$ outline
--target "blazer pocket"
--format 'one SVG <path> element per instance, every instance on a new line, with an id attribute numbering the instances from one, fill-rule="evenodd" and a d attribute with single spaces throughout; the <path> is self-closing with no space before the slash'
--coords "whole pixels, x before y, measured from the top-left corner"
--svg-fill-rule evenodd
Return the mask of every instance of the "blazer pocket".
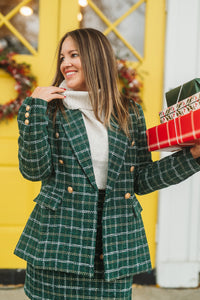
<path id="1" fill-rule="evenodd" d="M 139 202 L 135 197 L 133 200 L 132 206 L 134 215 L 137 217 L 140 217 L 141 213 L 143 209 Z"/>
<path id="2" fill-rule="evenodd" d="M 60 205 L 62 201 L 62 196 L 58 194 L 54 191 L 54 192 L 48 190 L 42 189 L 38 195 L 34 200 L 34 202 L 38 203 L 40 206 L 48 208 L 55 211 Z"/>

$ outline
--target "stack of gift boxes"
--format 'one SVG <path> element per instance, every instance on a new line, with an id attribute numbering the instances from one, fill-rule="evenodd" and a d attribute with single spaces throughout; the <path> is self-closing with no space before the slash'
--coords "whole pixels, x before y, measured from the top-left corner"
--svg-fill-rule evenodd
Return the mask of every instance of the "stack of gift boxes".
<path id="1" fill-rule="evenodd" d="M 168 151 L 175 151 L 179 150 L 183 147 L 191 146 L 194 145 L 196 140 L 200 139 L 200 78 L 196 78 L 166 93 L 166 98 L 168 107 L 159 113 L 160 119 L 160 125 L 150 128 L 146 132 L 147 136 L 148 148 L 149 151 L 157 151 L 161 150 Z"/>

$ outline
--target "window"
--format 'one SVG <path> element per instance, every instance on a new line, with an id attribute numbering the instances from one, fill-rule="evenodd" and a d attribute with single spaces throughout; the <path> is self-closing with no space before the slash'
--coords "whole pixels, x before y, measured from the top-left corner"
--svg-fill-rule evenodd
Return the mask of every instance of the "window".
<path id="1" fill-rule="evenodd" d="M 130 60 L 136 60 L 139 58 L 137 56 L 131 48 L 135 49 L 139 56 L 143 57 L 144 53 L 144 44 L 145 24 L 145 20 L 146 0 L 123 0 L 125 1 L 117 0 L 94 0 L 92 1 L 88 1 L 89 5 L 82 9 L 83 18 L 81 22 L 81 27 L 92 27 L 97 29 L 105 33 L 110 41 L 118 57 Z M 116 30 L 120 34 L 116 34 L 115 30 Z M 131 46 L 127 48 L 127 44 Z M 114 25 L 114 31 L 112 27 L 112 26 Z"/>
<path id="2" fill-rule="evenodd" d="M 39 0 L 22 1 L 18 0 L 1 0 L 0 5 L 0 49 L 7 48 L 21 54 L 33 54 L 37 51 L 38 45 L 39 21 Z"/>

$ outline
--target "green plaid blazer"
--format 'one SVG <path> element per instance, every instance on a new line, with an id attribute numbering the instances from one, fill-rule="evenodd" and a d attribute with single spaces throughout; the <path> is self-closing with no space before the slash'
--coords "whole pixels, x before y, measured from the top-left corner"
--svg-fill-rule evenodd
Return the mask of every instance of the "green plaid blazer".
<path id="1" fill-rule="evenodd" d="M 54 127 L 52 121 L 52 111 L 46 114 L 47 102 L 40 99 L 27 97 L 21 106 L 18 115 L 19 135 L 19 167 L 22 174 L 26 179 L 33 181 L 42 181 L 42 186 L 39 194 L 34 200 L 36 204 L 32 212 L 16 247 L 15 254 L 27 261 L 37 268 L 50 269 L 79 274 L 93 278 L 96 236 L 98 191 L 94 176 L 88 139 L 81 112 L 77 110 L 70 110 L 66 109 L 67 121 L 59 111 L 56 120 Z M 102 217 L 103 243 L 103 253 L 105 280 L 108 281 L 138 273 L 148 271 L 151 267 L 149 251 L 141 214 L 142 209 L 134 193 L 141 195 L 178 183 L 200 170 L 200 165 L 193 158 L 188 148 L 178 152 L 159 161 L 152 162 L 151 155 L 147 150 L 145 121 L 141 107 L 138 106 L 140 114 L 139 118 L 131 111 L 132 124 L 131 139 L 128 139 L 116 124 L 112 124 L 113 128 L 108 129 L 109 147 L 109 157 L 108 174 L 105 199 Z"/>

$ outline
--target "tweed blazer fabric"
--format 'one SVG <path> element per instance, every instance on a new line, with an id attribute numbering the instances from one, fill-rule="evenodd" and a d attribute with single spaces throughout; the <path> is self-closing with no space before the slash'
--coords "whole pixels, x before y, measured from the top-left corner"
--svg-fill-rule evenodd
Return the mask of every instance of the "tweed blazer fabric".
<path id="1" fill-rule="evenodd" d="M 33 181 L 42 181 L 42 186 L 39 194 L 34 200 L 36 204 L 29 218 L 14 253 L 38 268 L 61 271 L 83 275 L 94 278 L 94 265 L 97 219 L 98 188 L 95 181 L 88 139 L 83 119 L 80 111 L 65 109 L 67 121 L 59 111 L 54 126 L 52 122 L 52 114 L 51 110 L 46 115 L 47 103 L 41 99 L 27 97 L 20 108 L 18 116 L 19 134 L 19 167 L 22 174 L 26 179 Z M 147 149 L 145 120 L 141 107 L 138 106 L 140 115 L 138 119 L 134 112 L 130 112 L 132 121 L 131 140 L 128 139 L 115 123 L 108 129 L 109 149 L 108 175 L 104 205 L 102 216 L 103 254 L 105 280 L 109 281 L 149 270 L 151 266 L 149 251 L 141 215 L 142 208 L 134 193 L 142 195 L 180 182 L 200 170 L 200 166 L 190 153 L 189 148 L 152 163 L 151 156 Z"/>

